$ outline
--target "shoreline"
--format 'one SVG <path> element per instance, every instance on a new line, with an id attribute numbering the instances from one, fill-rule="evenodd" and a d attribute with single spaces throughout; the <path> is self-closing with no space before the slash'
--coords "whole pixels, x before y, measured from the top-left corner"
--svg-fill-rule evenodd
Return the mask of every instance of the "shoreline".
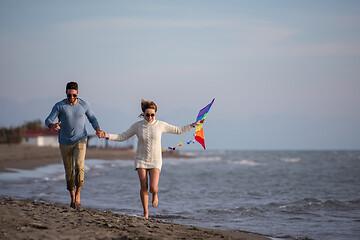
<path id="1" fill-rule="evenodd" d="M 138 217 L 120 214 L 116 214 L 110 211 L 103 211 L 95 209 L 83 208 L 79 211 L 58 203 L 36 202 L 24 199 L 15 199 L 10 196 L 0 196 L 0 239 L 150 239 L 231 239 L 254 240 L 265 240 L 270 238 L 253 233 L 215 229 L 210 229 L 186 225 L 177 224 L 153 219 L 145 220 Z M 59 147 L 42 147 L 19 145 L 6 145 L 0 144 L 0 172 L 11 172 L 6 168 L 25 169 L 33 169 L 51 164 L 62 163 Z M 86 159 L 114 160 L 134 160 L 135 151 L 131 150 L 88 148 L 87 150 Z M 163 158 L 192 158 L 189 156 L 180 154 L 176 151 L 164 152 Z"/>
<path id="2" fill-rule="evenodd" d="M 252 233 L 236 231 L 230 231 L 204 228 L 187 225 L 176 224 L 152 219 L 145 220 L 138 217 L 118 214 L 112 212 L 86 208 L 80 210 L 76 210 L 60 204 L 53 204 L 45 202 L 33 202 L 29 200 L 22 200 L 4 197 L 0 197 L 0 238 L 3 239 L 149 239 L 209 239 L 270 240 L 270 238 Z"/>
<path id="3" fill-rule="evenodd" d="M 0 144 L 0 172 L 13 172 L 5 168 L 24 169 L 35 169 L 35 168 L 52 164 L 62 164 L 62 160 L 60 150 L 58 147 L 52 147 L 46 146 L 42 147 L 16 144 L 7 145 L 9 144 Z M 85 159 L 114 160 L 135 160 L 135 150 L 132 149 L 128 150 L 110 148 L 106 149 L 102 148 L 88 147 L 86 153 Z M 180 154 L 178 151 L 167 151 L 163 153 L 163 158 L 192 158 L 189 156 Z"/>

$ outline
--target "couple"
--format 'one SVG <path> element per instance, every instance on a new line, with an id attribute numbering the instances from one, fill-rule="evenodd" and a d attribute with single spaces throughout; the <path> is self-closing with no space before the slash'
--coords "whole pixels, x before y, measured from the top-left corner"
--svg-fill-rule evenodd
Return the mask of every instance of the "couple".
<path id="1" fill-rule="evenodd" d="M 67 98 L 55 104 L 49 116 L 45 121 L 46 126 L 59 131 L 59 138 L 60 148 L 64 164 L 67 185 L 71 198 L 71 207 L 79 209 L 81 207 L 80 194 L 81 188 L 84 183 L 84 163 L 86 148 L 86 143 L 87 135 L 85 125 L 85 115 L 95 130 L 98 137 L 114 141 L 124 141 L 136 134 L 138 142 L 135 159 L 135 169 L 138 174 L 140 182 L 140 195 L 144 213 L 143 218 L 147 219 L 149 214 L 148 209 L 148 190 L 150 185 L 150 192 L 152 195 L 152 204 L 155 208 L 158 204 L 158 195 L 157 197 L 159 177 L 162 165 L 162 158 L 161 137 L 162 133 L 182 134 L 190 130 L 196 126 L 204 123 L 204 120 L 195 122 L 191 124 L 181 127 L 176 127 L 155 119 L 157 110 L 157 106 L 154 102 L 150 101 L 141 100 L 141 105 L 142 113 L 139 115 L 144 119 L 133 124 L 128 130 L 121 134 L 109 134 L 101 130 L 95 116 L 92 112 L 88 103 L 81 99 L 77 98 L 78 94 L 78 85 L 74 81 L 67 84 L 66 90 Z M 57 117 L 60 122 L 54 123 Z M 74 173 L 74 163 L 75 165 L 75 176 Z M 148 183 L 148 174 L 150 179 Z"/>

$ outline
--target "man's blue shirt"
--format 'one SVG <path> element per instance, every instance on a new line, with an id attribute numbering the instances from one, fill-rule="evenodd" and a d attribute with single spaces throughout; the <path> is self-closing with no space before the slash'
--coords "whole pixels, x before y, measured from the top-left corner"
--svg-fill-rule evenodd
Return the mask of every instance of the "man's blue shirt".
<path id="1" fill-rule="evenodd" d="M 65 145 L 70 145 L 75 143 L 80 140 L 84 140 L 87 139 L 87 133 L 85 123 L 85 115 L 93 127 L 94 128 L 100 126 L 97 120 L 88 103 L 82 99 L 78 99 L 78 101 L 75 105 L 71 105 L 67 102 L 67 98 L 54 105 L 51 112 L 45 121 L 45 125 L 49 127 L 49 123 L 55 123 L 56 118 L 61 121 L 59 133 L 59 143 Z"/>

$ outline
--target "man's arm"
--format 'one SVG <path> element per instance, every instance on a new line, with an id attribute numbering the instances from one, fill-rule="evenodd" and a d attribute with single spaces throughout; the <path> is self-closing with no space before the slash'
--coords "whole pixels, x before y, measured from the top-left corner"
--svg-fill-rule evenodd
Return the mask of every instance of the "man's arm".
<path id="1" fill-rule="evenodd" d="M 57 117 L 58 117 L 59 113 L 58 109 L 57 104 L 52 108 L 52 110 L 48 117 L 47 117 L 45 121 L 45 125 L 50 128 L 58 131 L 60 128 L 61 121 L 60 121 L 57 123 L 53 123 Z"/>
<path id="2" fill-rule="evenodd" d="M 101 130 L 100 131 L 100 127 L 96 127 L 94 128 L 96 132 L 96 134 L 99 138 L 103 138 L 102 137 L 105 132 Z"/>

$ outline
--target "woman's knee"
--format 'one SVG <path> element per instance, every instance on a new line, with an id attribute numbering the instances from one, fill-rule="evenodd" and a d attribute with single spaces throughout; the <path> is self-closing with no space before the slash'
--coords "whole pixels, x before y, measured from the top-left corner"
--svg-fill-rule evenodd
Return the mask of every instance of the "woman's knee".
<path id="1" fill-rule="evenodd" d="M 143 192 L 147 192 L 148 190 L 148 185 L 145 183 L 141 183 L 140 186 L 140 191 Z"/>
<path id="2" fill-rule="evenodd" d="M 150 189 L 150 193 L 155 194 L 158 192 L 158 187 L 156 186 L 151 186 Z"/>
<path id="3" fill-rule="evenodd" d="M 148 190 L 145 188 L 141 188 L 140 190 L 140 194 L 144 195 L 148 195 Z"/>

